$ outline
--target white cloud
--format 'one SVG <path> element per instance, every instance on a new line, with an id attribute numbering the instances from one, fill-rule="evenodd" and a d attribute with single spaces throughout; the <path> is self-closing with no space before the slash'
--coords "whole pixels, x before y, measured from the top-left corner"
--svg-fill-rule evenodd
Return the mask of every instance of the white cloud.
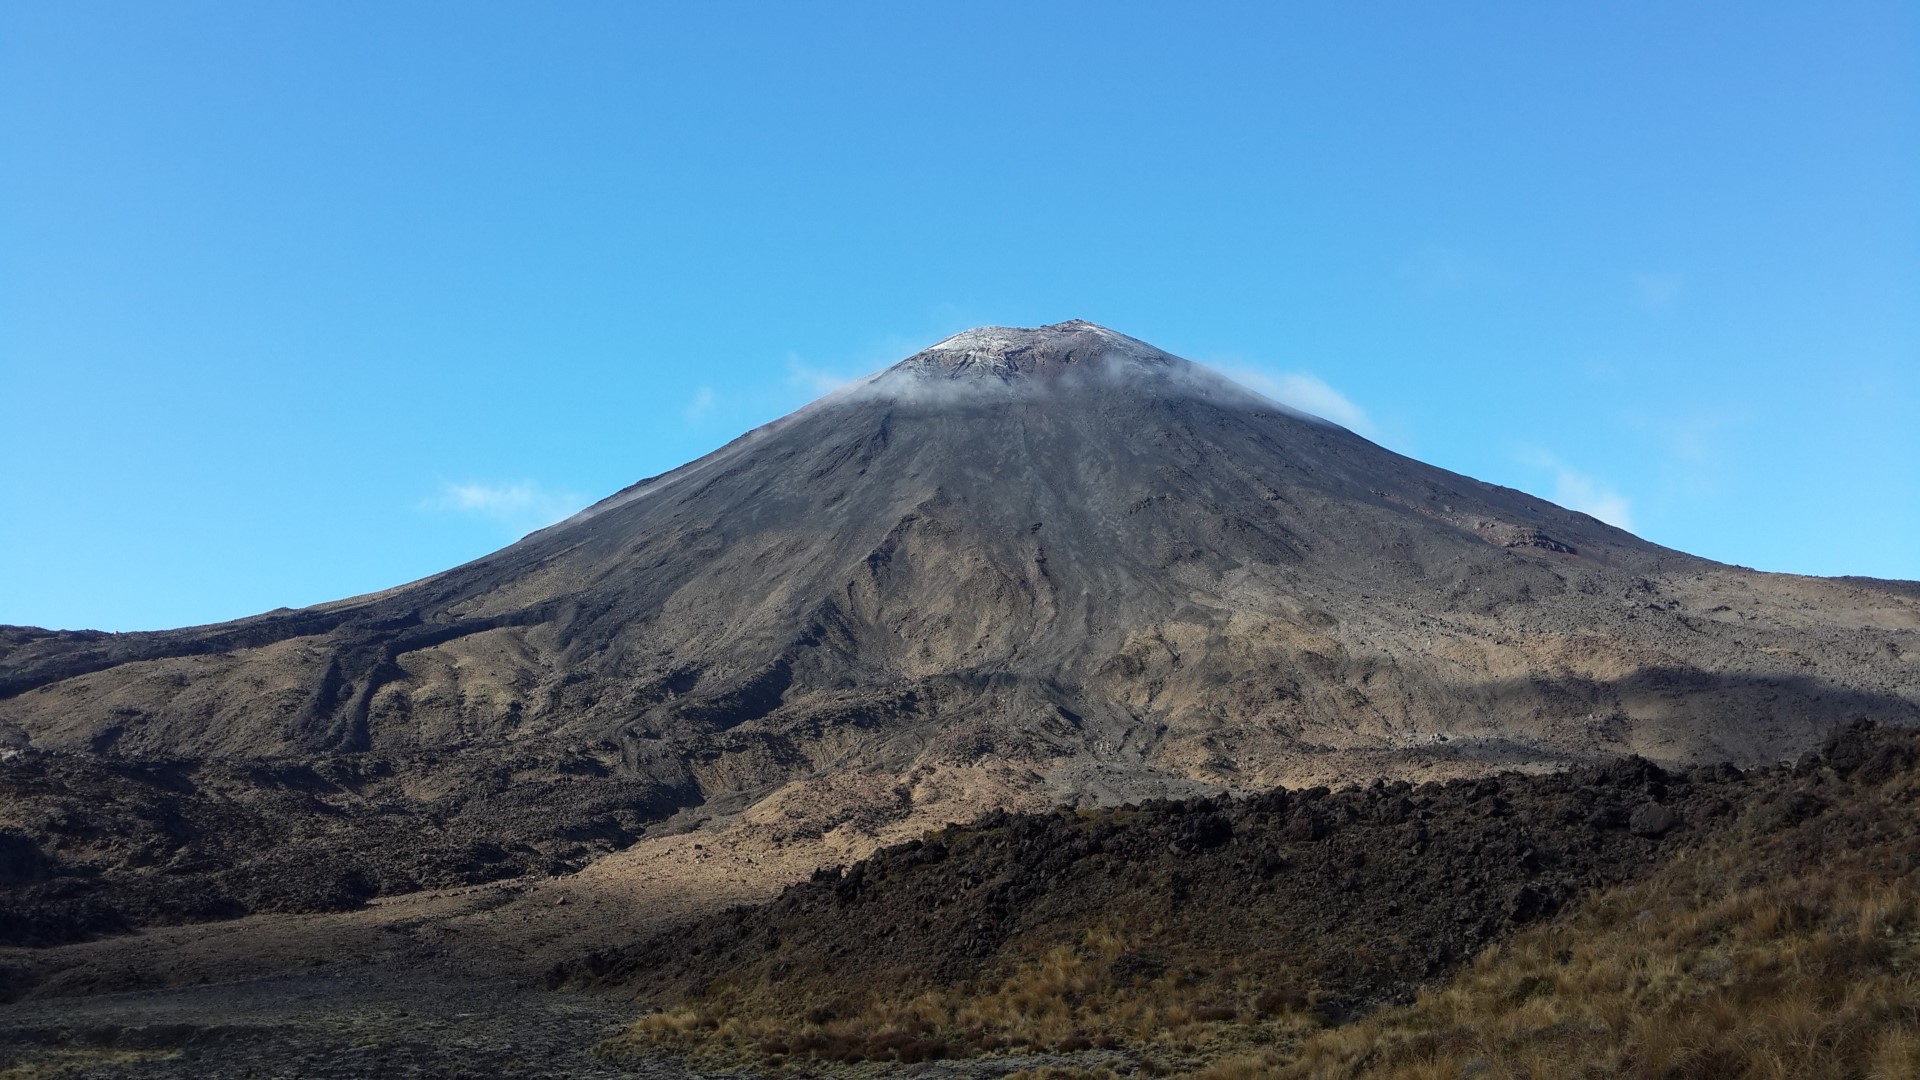
<path id="1" fill-rule="evenodd" d="M 1524 456 L 1529 465 L 1551 472 L 1553 479 L 1553 492 L 1549 499 L 1561 506 L 1584 513 L 1622 529 L 1631 531 L 1633 527 L 1630 500 L 1610 485 L 1592 476 L 1571 468 L 1550 453 L 1534 452 Z"/>
<path id="2" fill-rule="evenodd" d="M 855 379 L 806 365 L 795 356 L 788 356 L 788 384 L 803 389 L 814 397 L 821 397 L 850 385 Z"/>
<path id="3" fill-rule="evenodd" d="M 1319 377 L 1307 372 L 1270 373 L 1254 368 L 1214 365 L 1221 373 L 1277 402 L 1332 422 L 1370 439 L 1379 435 L 1375 424 L 1363 409 Z"/>
<path id="4" fill-rule="evenodd" d="M 684 418 L 688 424 L 697 423 L 713 411 L 716 403 L 716 395 L 711 387 L 703 386 L 698 389 L 693 398 L 683 409 Z"/>
<path id="5" fill-rule="evenodd" d="M 586 497 L 572 492 L 547 490 L 532 480 L 504 484 L 470 483 L 445 483 L 438 495 L 425 501 L 424 508 L 438 511 L 462 513 L 495 521 L 520 531 L 531 531 L 564 519 L 586 504 Z"/>
<path id="6" fill-rule="evenodd" d="M 1633 527 L 1628 499 L 1618 492 L 1587 475 L 1570 470 L 1562 469 L 1556 473 L 1554 501 L 1564 506 L 1587 514 L 1628 531 Z"/>

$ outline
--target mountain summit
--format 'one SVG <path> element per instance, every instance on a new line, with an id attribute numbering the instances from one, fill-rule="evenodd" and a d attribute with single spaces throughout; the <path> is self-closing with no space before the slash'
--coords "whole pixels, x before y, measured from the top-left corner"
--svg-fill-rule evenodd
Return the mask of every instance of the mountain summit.
<path id="1" fill-rule="evenodd" d="M 1543 765 L 1627 751 L 1676 762 L 1700 756 L 1763 759 L 1799 751 L 1841 715 L 1920 718 L 1920 675 L 1912 643 L 1920 602 L 1889 587 L 1752 573 L 1656 546 L 1583 514 L 1411 460 L 1114 330 L 1075 320 L 1035 329 L 971 329 L 485 558 L 388 592 L 215 626 L 140 635 L 0 631 L 0 741 L 116 757 L 265 758 L 321 754 L 524 754 L 655 784 L 664 805 L 748 807 L 782 792 L 836 790 L 905 815 L 925 800 L 1104 799 L 1332 776 Z"/>
<path id="2" fill-rule="evenodd" d="M 991 378 L 1008 383 L 1023 376 L 1056 377 L 1097 367 L 1120 365 L 1141 373 L 1182 371 L 1194 366 L 1147 344 L 1084 320 L 1072 320 L 1038 328 L 980 327 L 954 335 L 891 368 L 888 372 L 952 378 Z"/>

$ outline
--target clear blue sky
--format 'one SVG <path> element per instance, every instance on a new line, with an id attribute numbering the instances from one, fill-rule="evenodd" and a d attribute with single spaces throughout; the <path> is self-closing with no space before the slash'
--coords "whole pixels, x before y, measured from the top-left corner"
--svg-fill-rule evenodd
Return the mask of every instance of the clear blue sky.
<path id="1" fill-rule="evenodd" d="M 1260 382 L 1427 461 L 1624 520 L 1649 540 L 1768 570 L 1920 578 L 1920 10 L 1897 3 L 1192 5 L 731 4 L 111 3 L 17 0 L 0 13 L 0 623 L 135 630 L 210 621 L 383 588 L 470 559 L 592 498 L 685 461 L 851 377 L 969 325 L 1091 319 Z"/>

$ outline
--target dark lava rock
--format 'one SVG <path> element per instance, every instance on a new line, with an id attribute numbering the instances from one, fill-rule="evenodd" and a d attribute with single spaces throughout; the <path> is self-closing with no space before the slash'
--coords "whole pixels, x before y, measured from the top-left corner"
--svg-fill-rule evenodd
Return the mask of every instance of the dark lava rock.
<path id="1" fill-rule="evenodd" d="M 424 756 L 399 763 L 357 755 L 321 757 L 302 762 L 121 762 L 82 755 L 26 752 L 0 762 L 0 802 L 22 826 L 0 830 L 0 944 L 38 946 L 61 944 L 148 926 L 233 918 L 259 912 L 349 911 L 378 896 L 573 870 L 635 841 L 648 825 L 672 812 L 677 798 L 644 778 L 561 774 L 559 779 L 499 784 L 502 767 L 534 766 L 496 753 Z M 396 774 L 437 774 L 442 792 L 432 800 L 412 797 Z"/>
<path id="2" fill-rule="evenodd" d="M 919 841 L 882 850 L 844 875 L 821 875 L 768 903 L 702 919 L 668 933 L 556 968 L 551 984 L 613 987 L 664 1005 L 721 980 L 736 987 L 780 982 L 782 1000 L 827 1002 L 854 1009 L 863 993 L 911 994 L 915 987 L 996 976 L 1091 927 L 1157 927 L 1113 962 L 1114 979 L 1205 978 L 1208 971 L 1285 972 L 1318 1008 L 1344 1016 L 1408 996 L 1519 926 L 1563 912 L 1593 888 L 1634 880 L 1667 858 L 1665 846 L 1645 843 L 1686 823 L 1703 843 L 1726 830 L 1828 833 L 1826 821 L 1795 824 L 1828 803 L 1848 806 L 1842 765 L 1860 774 L 1862 761 L 1912 762 L 1900 749 L 1920 746 L 1914 732 L 1850 729 L 1815 765 L 1828 802 L 1814 799 L 1786 769 L 1698 770 L 1671 776 L 1639 759 L 1548 774 L 1427 784 L 1412 790 L 1275 791 L 1240 801 L 1161 801 L 1076 815 L 999 813 L 939 835 L 943 859 L 928 862 Z M 1602 810 L 1609 827 L 1594 829 L 1588 818 Z"/>
<path id="3" fill-rule="evenodd" d="M 1289 816 L 1281 834 L 1284 839 L 1300 843 L 1316 841 L 1325 837 L 1329 831 L 1328 823 L 1323 816 L 1309 809 L 1303 808 Z"/>
<path id="4" fill-rule="evenodd" d="M 1650 838 L 1658 838 L 1676 826 L 1679 822 L 1677 815 L 1667 806 L 1654 802 L 1648 802 L 1635 809 L 1628 822 L 1629 829 L 1634 835 Z"/>
<path id="5" fill-rule="evenodd" d="M 1168 966 L 1166 959 L 1151 953 L 1135 950 L 1121 954 L 1110 964 L 1110 974 L 1117 982 L 1150 981 L 1166 973 Z"/>
<path id="6" fill-rule="evenodd" d="M 0 886 L 19 886 L 43 881 L 51 875 L 54 866 L 33 838 L 8 830 L 0 830 Z"/>

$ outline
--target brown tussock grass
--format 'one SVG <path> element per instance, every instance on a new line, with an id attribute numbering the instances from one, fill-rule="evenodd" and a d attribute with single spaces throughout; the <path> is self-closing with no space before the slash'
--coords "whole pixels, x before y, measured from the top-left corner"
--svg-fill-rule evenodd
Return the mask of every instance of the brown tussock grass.
<path id="1" fill-rule="evenodd" d="M 1074 943 L 1047 948 L 1015 965 L 1006 975 L 952 988 L 932 988 L 898 1001 L 877 995 L 834 1015 L 793 1016 L 759 995 L 714 987 L 703 1000 L 642 1018 L 600 1052 L 623 1057 L 652 1050 L 673 1050 L 703 1061 L 753 1061 L 775 1067 L 800 1060 L 909 1062 L 1020 1051 L 1072 1052 L 1122 1049 L 1159 1071 L 1174 1071 L 1253 1046 L 1293 1037 L 1316 1023 L 1309 1014 L 1312 994 L 1272 992 L 1266 983 L 1232 967 L 1204 973 L 1173 969 L 1148 975 L 1130 974 L 1124 959 L 1154 941 L 1160 932 L 1102 925 L 1085 930 Z M 1086 1071 L 1089 1080 L 1104 1070 Z"/>
<path id="2" fill-rule="evenodd" d="M 1678 860 L 1648 881 L 1599 893 L 1568 920 L 1530 930 L 1483 952 L 1445 987 L 1421 993 L 1416 1001 L 1337 1028 L 1320 1029 L 1310 1013 L 1310 997 L 1262 990 L 1267 981 L 1234 971 L 1199 980 L 1177 973 L 1127 981 L 1113 977 L 1113 963 L 1149 938 L 1103 927 L 1030 960 L 994 984 L 929 991 L 899 1003 L 875 999 L 848 1016 L 806 1022 L 770 1015 L 727 995 L 638 1021 L 614 1050 L 675 1049 L 708 1059 L 755 1060 L 774 1067 L 797 1059 L 914 1061 L 1024 1050 L 1124 1049 L 1149 1071 L 1182 1073 L 1200 1080 L 1326 1080 L 1350 1077 L 1432 1080 L 1464 1076 L 1796 1080 L 1909 1080 L 1920 1075 L 1920 892 L 1912 879 L 1844 865 L 1755 885 L 1739 884 L 1750 863 L 1738 851 Z M 1075 1080 L 1096 1080 L 1110 1069 L 1071 1070 Z"/>
<path id="3" fill-rule="evenodd" d="M 1920 1075 L 1920 892 L 1911 873 L 1895 873 L 1871 852 L 1837 855 L 1817 869 L 1751 885 L 1757 852 L 1736 849 L 1677 859 L 1645 882 L 1601 892 L 1564 923 L 1534 929 L 1485 951 L 1446 987 L 1421 994 L 1415 1003 L 1307 1037 L 1294 1052 L 1201 1073 L 1213 1080 L 1239 1076 L 1289 1078 L 1376 1077 L 1415 1080 L 1458 1077 L 1861 1078 L 1910 1080 Z"/>

